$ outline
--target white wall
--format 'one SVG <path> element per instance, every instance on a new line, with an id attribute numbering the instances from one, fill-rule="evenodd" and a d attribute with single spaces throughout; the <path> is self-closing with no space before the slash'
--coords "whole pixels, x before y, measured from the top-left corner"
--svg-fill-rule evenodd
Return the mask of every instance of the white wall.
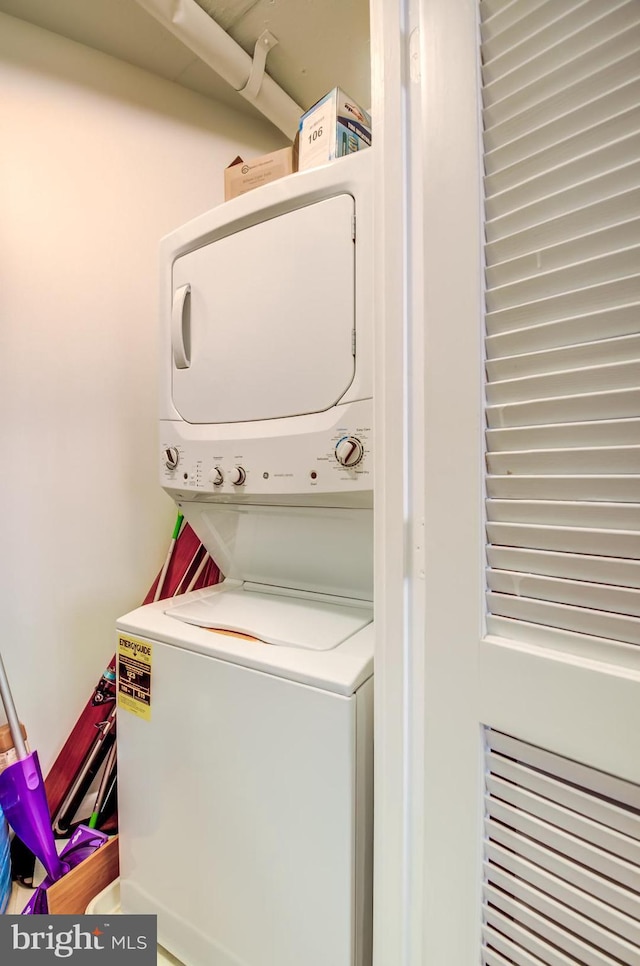
<path id="1" fill-rule="evenodd" d="M 20 714 L 47 771 L 114 650 L 114 618 L 140 603 L 162 561 L 174 519 L 173 506 L 156 482 L 156 407 L 155 346 L 158 239 L 172 229 L 222 200 L 222 171 L 237 153 L 254 156 L 284 144 L 280 133 L 155 76 L 18 20 L 0 14 L 0 387 L 3 464 L 0 479 L 3 511 L 0 595 L 1 647 Z"/>

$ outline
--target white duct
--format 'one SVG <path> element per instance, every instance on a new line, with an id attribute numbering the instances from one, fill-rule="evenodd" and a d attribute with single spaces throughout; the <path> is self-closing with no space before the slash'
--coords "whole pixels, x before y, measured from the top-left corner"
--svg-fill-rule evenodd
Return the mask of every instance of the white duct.
<path id="1" fill-rule="evenodd" d="M 263 74 L 260 82 L 260 72 L 264 67 L 265 56 L 256 56 L 256 70 L 251 71 L 255 61 L 193 0 L 136 0 L 141 6 L 237 91 L 254 105 L 259 111 L 292 140 L 297 132 L 299 119 L 303 111 L 267 74 Z M 272 45 L 266 40 L 268 47 Z"/>

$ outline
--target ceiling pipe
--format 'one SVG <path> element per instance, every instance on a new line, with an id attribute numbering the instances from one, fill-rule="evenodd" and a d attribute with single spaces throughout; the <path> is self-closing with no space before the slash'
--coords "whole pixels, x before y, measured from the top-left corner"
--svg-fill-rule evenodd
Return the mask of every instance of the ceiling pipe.
<path id="1" fill-rule="evenodd" d="M 137 0 L 138 4 L 157 20 L 258 110 L 293 141 L 303 109 L 264 72 L 261 83 L 256 84 L 256 70 L 251 71 L 255 61 L 193 0 Z M 264 67 L 263 58 L 259 56 L 258 61 L 262 61 L 262 71 Z"/>

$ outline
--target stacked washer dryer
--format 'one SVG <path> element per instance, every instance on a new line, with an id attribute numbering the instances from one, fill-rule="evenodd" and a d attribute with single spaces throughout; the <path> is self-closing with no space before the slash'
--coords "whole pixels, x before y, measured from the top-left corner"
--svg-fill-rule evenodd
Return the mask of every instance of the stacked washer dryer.
<path id="1" fill-rule="evenodd" d="M 158 913 L 158 941 L 188 966 L 367 966 L 371 961 L 373 629 L 372 620 L 372 232 L 370 151 L 262 187 L 205 214 L 164 239 L 161 249 L 161 481 L 226 576 L 222 585 L 139 608 L 118 621 L 122 704 L 118 723 L 122 911 Z"/>

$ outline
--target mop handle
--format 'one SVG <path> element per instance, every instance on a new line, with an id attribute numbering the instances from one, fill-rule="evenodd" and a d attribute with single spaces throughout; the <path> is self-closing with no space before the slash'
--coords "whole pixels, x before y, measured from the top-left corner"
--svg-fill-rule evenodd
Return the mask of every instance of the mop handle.
<path id="1" fill-rule="evenodd" d="M 18 760 L 22 760 L 28 757 L 28 753 L 11 691 L 2 657 L 0 653 L 0 691 L 16 754 Z"/>
<path id="2" fill-rule="evenodd" d="M 166 557 L 156 587 L 153 600 L 154 602 L 159 600 L 162 592 L 165 579 L 167 572 L 181 528 L 183 520 L 182 512 L 178 512 L 176 523 L 173 532 L 172 537 Z"/>
<path id="3" fill-rule="evenodd" d="M 205 552 L 203 557 L 186 590 L 187 593 L 194 589 L 195 586 L 203 571 L 206 564 L 210 558 L 208 552 Z"/>

